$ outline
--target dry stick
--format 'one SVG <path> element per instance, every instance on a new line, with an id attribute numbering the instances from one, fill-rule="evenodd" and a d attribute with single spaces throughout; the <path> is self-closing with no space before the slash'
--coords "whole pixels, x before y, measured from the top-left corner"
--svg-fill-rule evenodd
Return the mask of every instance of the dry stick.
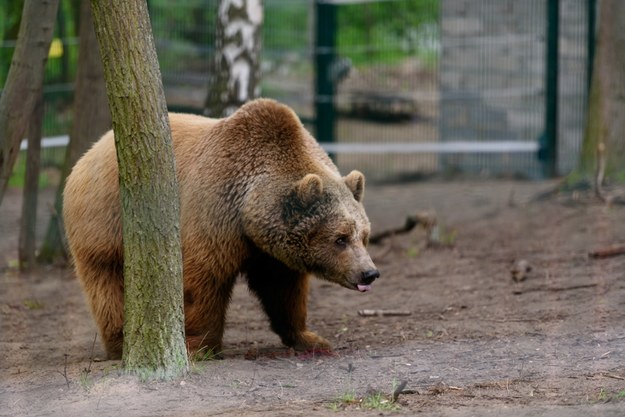
<path id="1" fill-rule="evenodd" d="M 63 372 L 58 371 L 65 379 L 67 386 L 68 390 L 70 387 L 70 382 L 67 375 L 67 360 L 69 355 L 68 354 L 64 354 L 64 368 Z"/>
<path id="2" fill-rule="evenodd" d="M 411 315 L 411 311 L 397 310 L 388 310 L 376 309 L 378 310 L 370 309 L 366 309 L 360 310 L 358 312 L 359 315 L 364 317 L 383 316 L 407 316 Z"/>
<path id="3" fill-rule="evenodd" d="M 519 295 L 530 292 L 545 291 L 553 292 L 557 292 L 573 290 L 591 288 L 595 287 L 599 284 L 581 284 L 583 285 L 578 285 L 567 287 L 538 287 L 530 288 L 523 290 L 517 290 L 513 291 L 513 295 Z"/>
<path id="4" fill-rule="evenodd" d="M 436 218 L 432 215 L 421 213 L 417 213 L 412 215 L 407 215 L 405 223 L 403 226 L 379 232 L 372 235 L 369 240 L 370 243 L 375 244 L 388 237 L 393 236 L 399 234 L 407 233 L 414 229 L 417 225 L 422 224 L 428 227 L 433 226 L 436 222 Z"/>
<path id="5" fill-rule="evenodd" d="M 608 247 L 602 248 L 589 252 L 589 257 L 593 258 L 598 259 L 616 256 L 621 255 L 625 255 L 625 245 L 616 245 Z"/>
<path id="6" fill-rule="evenodd" d="M 95 346 L 97 338 L 97 331 L 94 336 L 94 339 L 92 344 L 91 353 L 90 355 L 88 367 L 83 370 L 85 374 L 89 374 L 91 371 L 91 367 L 95 359 L 94 358 L 94 354 Z"/>

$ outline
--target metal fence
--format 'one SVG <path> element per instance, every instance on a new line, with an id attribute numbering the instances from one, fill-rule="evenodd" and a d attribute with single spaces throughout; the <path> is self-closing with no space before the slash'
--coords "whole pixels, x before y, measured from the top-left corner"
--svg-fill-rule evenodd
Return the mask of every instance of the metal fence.
<path id="1" fill-rule="evenodd" d="M 576 162 L 582 134 L 587 83 L 589 6 L 590 0 L 264 0 L 265 20 L 263 31 L 262 92 L 293 107 L 307 125 L 328 148 L 342 171 L 359 168 L 372 180 L 385 180 L 428 173 L 454 171 L 541 177 L 544 166 L 536 156 L 546 134 L 547 70 L 548 4 L 559 3 L 557 70 L 557 172 L 566 173 Z M 150 0 L 149 5 L 168 104 L 172 110 L 200 112 L 205 98 L 213 50 L 217 1 L 182 0 L 177 2 Z M 55 43 L 48 64 L 45 90 L 46 110 L 44 136 L 64 135 L 69 131 L 77 46 L 75 22 L 57 25 Z M 0 89 L 5 77 L 14 41 L 4 39 L 0 45 Z M 47 147 L 42 158 L 51 165 L 61 165 L 63 151 Z"/>

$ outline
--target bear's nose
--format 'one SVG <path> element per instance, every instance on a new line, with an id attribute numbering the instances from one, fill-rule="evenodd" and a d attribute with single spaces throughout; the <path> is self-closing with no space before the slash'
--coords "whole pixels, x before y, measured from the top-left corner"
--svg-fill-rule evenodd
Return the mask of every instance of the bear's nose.
<path id="1" fill-rule="evenodd" d="M 368 285 L 371 284 L 374 280 L 380 276 L 379 270 L 375 269 L 374 269 L 362 272 L 362 282 Z"/>

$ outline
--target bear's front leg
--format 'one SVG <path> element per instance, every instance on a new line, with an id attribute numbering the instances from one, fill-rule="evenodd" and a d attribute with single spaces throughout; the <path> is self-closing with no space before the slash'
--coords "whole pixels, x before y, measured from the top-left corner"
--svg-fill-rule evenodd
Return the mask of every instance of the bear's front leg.
<path id="1" fill-rule="evenodd" d="M 306 329 L 308 284 L 309 276 L 290 269 L 280 262 L 264 254 L 259 254 L 249 261 L 246 268 L 246 274 L 250 290 L 254 292 L 259 299 L 270 321 L 272 330 L 279 335 L 284 344 L 297 350 L 324 349 L 331 349 L 331 345 L 327 340 L 313 332 Z"/>

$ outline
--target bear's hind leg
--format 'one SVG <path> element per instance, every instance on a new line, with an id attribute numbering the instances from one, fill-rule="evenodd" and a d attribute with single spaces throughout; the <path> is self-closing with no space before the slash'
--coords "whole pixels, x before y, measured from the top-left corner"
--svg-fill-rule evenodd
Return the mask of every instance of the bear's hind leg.
<path id="1" fill-rule="evenodd" d="M 123 274 L 121 264 L 110 265 L 88 266 L 76 261 L 76 269 L 78 276 L 81 281 L 91 307 L 91 310 L 96 322 L 107 353 L 108 359 L 121 359 L 123 346 Z"/>
<path id="2" fill-rule="evenodd" d="M 258 255 L 247 264 L 246 273 L 249 288 L 259 299 L 270 320 L 272 330 L 279 335 L 283 343 L 298 350 L 321 349 L 331 349 L 330 343 L 315 333 L 306 329 L 308 286 L 308 275 L 290 269 L 280 262 L 266 255 Z"/>

